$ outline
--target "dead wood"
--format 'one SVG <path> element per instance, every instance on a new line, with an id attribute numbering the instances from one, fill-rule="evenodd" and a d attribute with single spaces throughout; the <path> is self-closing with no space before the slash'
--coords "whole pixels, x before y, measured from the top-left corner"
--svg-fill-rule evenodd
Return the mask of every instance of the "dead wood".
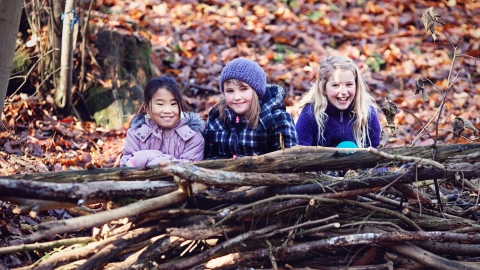
<path id="1" fill-rule="evenodd" d="M 267 233 L 280 227 L 282 225 L 279 223 L 264 228 L 256 231 L 252 231 L 245 233 L 233 238 L 226 241 L 196 256 L 189 259 L 184 260 L 177 262 L 171 262 L 164 264 L 159 265 L 157 269 L 183 269 L 191 267 L 206 260 L 211 256 L 217 252 L 228 247 L 239 244 L 246 240 L 251 238 L 255 238 Z"/>
<path id="2" fill-rule="evenodd" d="M 438 255 L 447 255 L 470 256 L 478 256 L 480 253 L 480 245 L 476 244 L 463 244 L 452 242 L 448 242 L 444 243 L 440 242 L 415 241 L 413 240 L 412 244 L 429 251 Z"/>
<path id="3" fill-rule="evenodd" d="M 274 152 L 265 155 L 224 160 L 207 160 L 192 163 L 199 167 L 216 170 L 243 172 L 283 173 L 332 170 L 372 168 L 379 166 L 385 166 L 392 161 L 369 152 L 365 149 L 355 149 L 341 150 L 336 148 L 296 146 L 292 148 Z M 91 170 L 48 173 L 38 173 L 26 175 L 11 175 L 2 178 L 58 183 L 68 183 L 73 182 L 80 183 L 98 181 L 133 181 L 149 179 L 154 180 L 167 180 L 172 178 L 166 176 L 157 165 L 144 167 L 96 169 Z M 421 146 L 411 147 L 386 148 L 381 151 L 390 155 L 409 156 L 425 159 L 429 159 L 437 162 L 454 164 L 460 162 L 472 164 L 480 160 L 480 142 L 470 144 L 438 145 L 435 149 Z M 406 161 L 392 160 L 398 164 Z M 447 169 L 452 169 L 446 164 Z"/>
<path id="4" fill-rule="evenodd" d="M 399 243 L 400 242 L 416 240 L 425 241 L 430 239 L 434 240 L 445 239 L 452 237 L 452 241 L 457 235 L 463 239 L 468 239 L 468 236 L 459 236 L 462 234 L 451 234 L 444 238 L 441 234 L 433 232 L 404 232 L 380 233 L 368 233 L 335 237 L 324 240 L 309 242 L 288 246 L 283 250 L 281 255 L 277 254 L 277 260 L 284 261 L 293 258 L 314 256 L 316 251 L 324 251 L 332 248 L 336 246 L 344 246 L 374 243 L 378 243 L 383 245 L 387 248 L 404 251 L 403 246 L 407 244 Z M 476 269 L 471 266 L 479 265 L 448 260 L 432 254 L 430 252 L 417 248 L 418 255 L 416 260 L 423 263 L 420 259 L 431 260 L 428 265 L 439 270 L 438 266 L 443 266 L 443 269 Z M 249 252 L 245 252 L 233 254 L 232 263 L 240 263 L 248 261 L 261 261 L 268 257 L 268 249 L 259 249 Z M 440 259 L 437 264 L 431 263 L 437 257 Z M 428 254 L 433 256 L 424 256 L 421 254 Z M 411 256 L 398 252 L 410 258 Z M 403 248 L 396 248 L 401 245 Z M 409 254 L 414 252 L 408 252 Z M 416 246 L 408 245 L 414 247 Z"/>
<path id="5" fill-rule="evenodd" d="M 103 266 L 108 263 L 109 260 L 115 256 L 120 252 L 126 249 L 129 245 L 147 240 L 156 235 L 157 235 L 165 230 L 165 225 L 160 225 L 147 228 L 142 228 L 133 230 L 118 238 L 106 246 L 101 250 L 97 253 L 91 257 L 83 264 L 76 270 L 86 270 L 95 269 Z"/>
<path id="6" fill-rule="evenodd" d="M 390 248 L 396 252 L 413 259 L 425 265 L 434 269 L 444 270 L 445 269 L 455 269 L 476 270 L 480 269 L 480 263 L 474 263 L 457 261 L 449 260 L 447 259 L 420 248 L 408 242 L 404 243 L 398 243 L 386 242 L 381 245 Z"/>
<path id="7" fill-rule="evenodd" d="M 173 239 L 170 237 L 161 237 L 156 240 L 150 245 L 132 255 L 122 262 L 116 263 L 112 263 L 108 264 L 105 268 L 107 270 L 128 269 L 132 269 L 132 264 L 136 266 L 133 269 L 149 269 L 154 267 L 152 261 L 162 261 L 161 256 L 170 250 L 176 248 L 185 241 L 185 239 L 179 238 Z"/>
<path id="8" fill-rule="evenodd" d="M 106 239 L 102 241 L 91 243 L 84 247 L 71 250 L 65 250 L 54 254 L 47 259 L 41 262 L 40 264 L 31 266 L 25 269 L 43 270 L 54 269 L 63 265 L 93 256 L 96 252 L 106 246 L 115 241 L 123 235 L 118 235 Z"/>
<path id="9" fill-rule="evenodd" d="M 39 243 L 23 245 L 6 247 L 0 247 L 0 254 L 9 254 L 17 252 L 21 252 L 37 250 L 42 251 L 40 250 L 45 250 L 52 249 L 57 247 L 74 245 L 75 244 L 86 244 L 95 240 L 91 237 L 79 237 L 81 238 L 76 238 L 64 239 L 50 242 L 46 243 Z"/>
<path id="10" fill-rule="evenodd" d="M 416 269 L 420 270 L 421 269 L 425 269 L 425 266 L 419 262 L 399 254 L 395 253 L 386 252 L 385 255 L 386 259 L 390 262 L 398 262 L 402 264 L 403 265 L 399 267 L 396 269 L 403 270 L 412 269 L 412 270 Z"/>
<path id="11" fill-rule="evenodd" d="M 5 196 L 0 197 L 3 201 L 7 201 L 17 206 L 13 211 L 14 213 L 18 214 L 25 213 L 29 213 L 33 216 L 37 215 L 35 214 L 43 210 L 56 209 L 68 209 L 73 208 L 78 206 L 73 203 L 69 203 L 65 202 L 65 203 L 57 201 L 44 200 L 40 200 L 20 198 Z"/>
<path id="12" fill-rule="evenodd" d="M 31 243 L 49 235 L 67 232 L 85 228 L 88 228 L 101 225 L 107 222 L 125 217 L 138 215 L 138 214 L 156 209 L 170 205 L 178 202 L 183 201 L 187 198 L 187 194 L 181 189 L 162 196 L 131 204 L 127 206 L 109 211 L 95 214 L 89 216 L 85 216 L 59 221 L 49 222 L 39 225 L 37 232 L 27 237 L 24 242 L 27 243 Z M 204 189 L 206 187 L 200 184 L 194 186 L 195 191 Z"/>
<path id="13" fill-rule="evenodd" d="M 202 240 L 210 238 L 216 236 L 221 236 L 225 234 L 231 232 L 240 231 L 244 228 L 240 226 L 231 227 L 221 226 L 222 227 L 210 228 L 203 228 L 205 229 L 197 228 L 199 229 L 191 228 L 170 228 L 166 230 L 167 235 L 174 236 L 189 240 Z"/>
<path id="14" fill-rule="evenodd" d="M 49 182 L 39 176 L 36 181 L 14 180 L 7 178 L 0 179 L 0 187 L 11 188 L 0 192 L 0 196 L 7 193 L 19 202 L 23 197 L 36 198 L 33 202 L 46 203 L 61 200 L 73 206 L 81 202 L 129 197 L 154 197 L 112 210 L 79 217 L 40 224 L 37 231 L 25 239 L 24 243 L 35 242 L 49 236 L 97 226 L 111 226 L 116 219 L 129 218 L 128 226 L 112 229 L 112 233 L 122 236 L 103 236 L 113 240 L 99 246 L 95 254 L 81 251 L 81 258 L 66 254 L 67 260 L 56 259 L 53 263 L 59 267 L 75 261 L 79 269 L 151 268 L 158 264 L 160 269 L 181 269 L 212 265 L 213 261 L 221 261 L 216 265 L 231 265 L 278 266 L 300 260 L 311 260 L 319 254 L 329 256 L 329 252 L 341 253 L 352 261 L 341 263 L 342 267 L 357 262 L 362 264 L 353 267 L 383 267 L 387 264 L 399 263 L 392 259 L 373 260 L 361 250 L 389 243 L 380 252 L 396 252 L 415 260 L 419 259 L 393 247 L 411 243 L 433 242 L 439 244 L 421 247 L 443 254 L 450 248 L 457 248 L 473 255 L 478 249 L 480 226 L 476 226 L 478 218 L 478 207 L 473 200 L 467 201 L 464 209 L 450 207 L 444 202 L 443 212 L 439 212 L 434 197 L 426 187 L 412 187 L 412 183 L 420 180 L 441 179 L 441 189 L 464 178 L 462 185 L 473 194 L 477 183 L 464 182 L 480 176 L 480 164 L 474 162 L 470 164 L 465 162 L 479 159 L 480 143 L 463 146 L 440 146 L 435 149 L 419 147 L 396 149 L 385 149 L 385 154 L 359 149 L 332 149 L 317 147 L 297 147 L 265 155 L 227 160 L 202 161 L 194 163 L 168 162 L 153 167 L 110 169 L 104 175 L 96 177 L 88 173 L 76 175 L 69 174 L 69 183 Z M 444 259 L 435 265 L 431 262 L 423 264 L 433 268 L 451 266 L 476 267 L 476 265 Z M 322 172 L 338 168 L 363 168 L 344 177 L 332 177 Z M 366 226 L 384 231 L 361 232 Z M 404 197 L 408 200 L 396 201 L 385 196 Z M 387 172 L 373 168 L 388 166 L 392 166 Z M 112 263 L 113 258 L 123 257 L 122 262 Z M 158 228 L 153 232 L 145 232 L 153 227 Z M 345 246 L 352 253 L 345 255 Z M 168 187 L 175 190 L 164 194 Z M 401 169 L 396 166 L 407 162 Z M 212 238 L 216 242 L 209 247 Z"/>
<path id="15" fill-rule="evenodd" d="M 71 183 L 67 184 L 59 183 L 51 183 L 22 180 L 0 179 L 0 197 L 6 196 L 10 197 L 58 201 L 80 205 L 101 202 L 105 202 L 122 198 L 134 198 L 157 197 L 172 192 L 178 188 L 177 184 L 170 181 L 107 181 L 88 183 Z"/>
<path id="16" fill-rule="evenodd" d="M 162 171 L 167 174 L 174 176 L 178 176 L 179 178 L 194 182 L 212 186 L 230 187 L 231 186 L 283 186 L 296 185 L 301 184 L 307 181 L 318 180 L 316 181 L 331 180 L 332 176 L 321 175 L 312 178 L 312 175 L 304 174 L 291 174 L 285 173 L 281 174 L 263 173 L 249 173 L 233 172 L 201 168 L 190 163 L 183 162 L 177 161 L 179 162 L 170 162 L 163 165 Z"/>
<path id="17" fill-rule="evenodd" d="M 451 171 L 446 171 L 433 168 L 419 168 L 411 167 L 405 171 L 389 172 L 382 175 L 366 173 L 360 175 L 355 179 L 337 179 L 333 181 L 317 181 L 316 177 L 310 180 L 315 183 L 291 186 L 273 188 L 265 187 L 258 187 L 239 191 L 209 190 L 207 197 L 201 193 L 199 199 L 207 201 L 212 200 L 218 203 L 249 202 L 256 201 L 260 199 L 277 195 L 290 194 L 315 194 L 329 192 L 339 192 L 347 190 L 356 190 L 371 187 L 383 187 L 391 183 L 412 183 L 417 180 L 423 180 L 435 178 L 441 178 L 454 179 L 458 175 L 457 166 Z M 463 177 L 480 177 L 480 164 L 461 164 Z M 414 190 L 409 187 L 408 196 L 418 199 Z M 424 205 L 431 205 L 431 200 L 423 196 L 420 199 L 424 200 Z"/>
<path id="18" fill-rule="evenodd" d="M 408 198 L 418 201 L 419 203 L 428 206 L 434 205 L 431 199 L 425 194 L 417 189 L 414 189 L 411 185 L 403 184 L 395 184 L 392 186 L 403 194 Z"/>

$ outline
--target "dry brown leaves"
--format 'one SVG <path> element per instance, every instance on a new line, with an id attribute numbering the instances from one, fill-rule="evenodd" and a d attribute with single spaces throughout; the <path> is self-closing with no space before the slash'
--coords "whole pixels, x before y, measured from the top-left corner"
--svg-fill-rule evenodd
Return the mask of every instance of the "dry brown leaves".
<path id="1" fill-rule="evenodd" d="M 400 109 L 393 122 L 399 128 L 396 137 L 385 136 L 389 141 L 387 147 L 409 145 L 420 131 L 422 125 L 407 110 L 425 123 L 434 118 L 444 96 L 427 83 L 422 84 L 423 92 L 428 92 L 429 101 L 424 102 L 422 95 L 415 95 L 417 77 L 428 78 L 442 91 L 451 86 L 440 121 L 439 137 L 441 143 L 468 142 L 476 138 L 473 130 L 463 130 L 462 137 L 454 136 L 452 124 L 455 119 L 467 119 L 473 128 L 479 129 L 480 93 L 480 66 L 474 57 L 480 57 L 480 32 L 477 27 L 480 23 L 480 4 L 470 0 L 444 1 L 324 1 L 299 0 L 293 1 L 224 1 L 220 0 L 200 1 L 193 0 L 167 1 L 99 0 L 94 2 L 91 23 L 118 29 L 149 39 L 152 45 L 152 63 L 157 75 L 164 74 L 173 75 L 184 85 L 188 86 L 187 99 L 203 116 L 219 100 L 218 77 L 224 65 L 233 58 L 243 56 L 258 62 L 267 72 L 269 82 L 284 86 L 288 94 L 286 101 L 289 112 L 295 114 L 298 99 L 316 76 L 319 61 L 329 54 L 343 54 L 356 60 L 380 107 L 387 100 L 394 102 Z M 105 130 L 90 122 L 81 122 L 72 117 L 59 120 L 50 103 L 19 94 L 6 104 L 2 120 L 11 130 L 0 134 L 0 175 L 10 174 L 84 169 L 88 167 L 112 167 L 121 153 L 125 131 Z M 7 245 L 42 220 L 32 220 L 24 216 L 11 217 L 10 205 L 3 204 L 0 213 L 0 246 Z M 458 57 L 450 75 L 453 48 L 443 34 L 436 37 L 436 41 L 424 32 L 424 22 L 431 33 L 445 31 L 457 49 L 456 53 L 473 57 Z M 94 58 L 90 60 L 89 80 L 95 80 L 100 71 L 95 68 Z M 11 256 L 4 260 L 12 267 L 22 264 L 17 257 Z M 427 145 L 433 142 L 428 136 L 424 135 L 415 145 Z M 430 7 L 434 8 L 427 19 L 422 23 L 422 14 Z M 439 17 L 435 14 L 441 15 L 446 25 L 432 25 Z M 386 119 L 381 115 L 382 126 L 388 125 Z M 88 9 L 88 1 L 83 1 L 83 9 Z M 90 50 L 95 54 L 95 48 L 89 45 Z M 427 129 L 432 131 L 435 126 L 431 125 Z"/>

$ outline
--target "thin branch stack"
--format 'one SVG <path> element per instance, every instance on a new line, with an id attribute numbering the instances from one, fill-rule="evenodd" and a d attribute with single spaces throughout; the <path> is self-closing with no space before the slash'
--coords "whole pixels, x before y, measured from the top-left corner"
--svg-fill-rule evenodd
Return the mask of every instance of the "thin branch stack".
<path id="1" fill-rule="evenodd" d="M 358 269 L 480 269 L 479 183 L 480 171 L 480 144 L 466 144 L 429 147 L 391 148 L 380 151 L 376 149 L 337 149 L 317 147 L 297 147 L 260 156 L 238 158 L 234 160 L 213 160 L 194 163 L 176 162 L 163 163 L 156 167 L 136 168 L 120 168 L 59 174 L 18 175 L 0 179 L 0 200 L 6 198 L 19 204 L 18 211 L 41 210 L 59 206 L 58 202 L 64 202 L 69 207 L 79 207 L 86 204 L 129 198 L 136 202 L 113 209 L 67 219 L 42 223 L 34 233 L 25 237 L 21 246 L 0 248 L 0 254 L 46 250 L 66 244 L 71 245 L 24 269 L 52 269 L 63 267 L 70 269 L 236 269 L 240 267 L 260 267 L 278 269 L 290 269 L 306 267 L 317 269 L 343 269 L 346 265 Z M 93 228 L 91 237 L 45 242 L 46 237 Z M 432 179 L 439 179 L 440 188 L 438 197 Z"/>

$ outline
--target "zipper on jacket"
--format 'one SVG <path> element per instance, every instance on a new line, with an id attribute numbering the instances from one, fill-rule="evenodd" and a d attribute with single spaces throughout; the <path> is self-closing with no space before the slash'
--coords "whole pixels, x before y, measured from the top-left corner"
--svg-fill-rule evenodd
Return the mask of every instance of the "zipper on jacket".
<path id="1" fill-rule="evenodd" d="M 343 123 L 343 111 L 341 111 L 340 114 L 340 122 Z"/>

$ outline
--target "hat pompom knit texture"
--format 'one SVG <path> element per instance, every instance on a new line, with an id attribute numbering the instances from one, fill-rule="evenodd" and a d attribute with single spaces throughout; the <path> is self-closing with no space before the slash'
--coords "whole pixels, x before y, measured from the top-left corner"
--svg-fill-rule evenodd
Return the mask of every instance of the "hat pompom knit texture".
<path id="1" fill-rule="evenodd" d="M 223 94 L 224 90 L 223 86 L 224 82 L 230 79 L 236 79 L 246 83 L 255 91 L 261 100 L 265 93 L 266 87 L 266 74 L 264 70 L 255 62 L 246 58 L 236 58 L 228 63 L 223 69 L 220 76 L 220 89 Z"/>

